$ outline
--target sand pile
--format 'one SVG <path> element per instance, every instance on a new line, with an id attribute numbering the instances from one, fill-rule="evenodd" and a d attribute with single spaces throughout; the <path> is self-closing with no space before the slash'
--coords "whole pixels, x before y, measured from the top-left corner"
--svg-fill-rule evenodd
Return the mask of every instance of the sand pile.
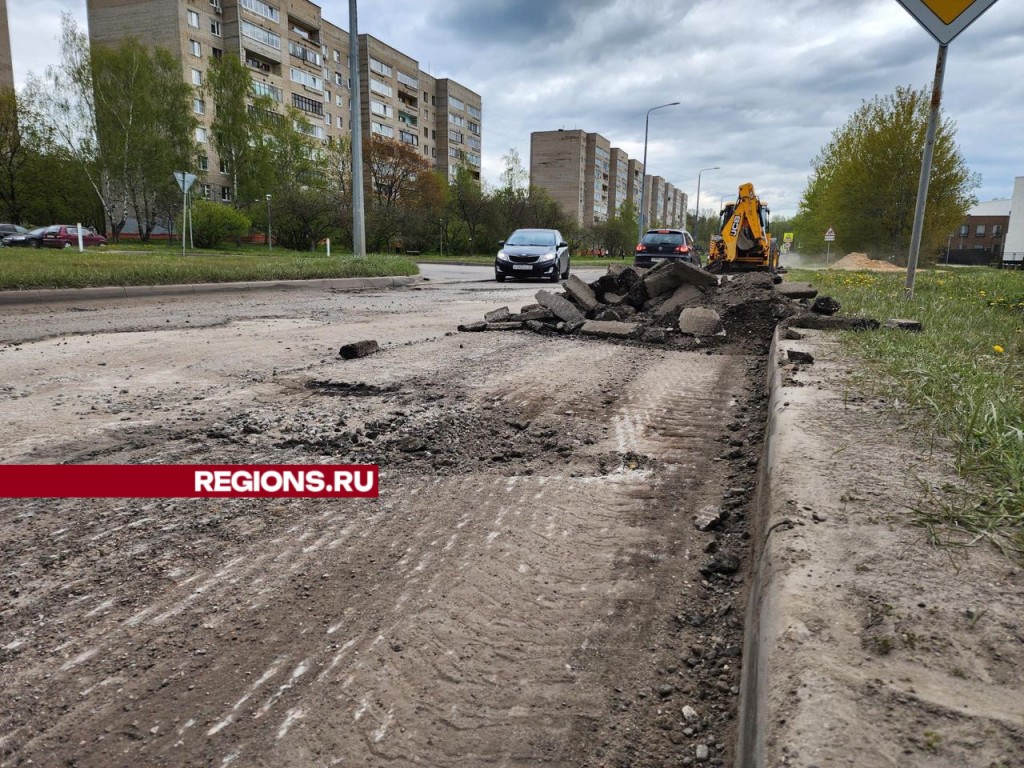
<path id="1" fill-rule="evenodd" d="M 853 270 L 864 270 L 894 272 L 905 272 L 904 268 L 898 266 L 885 261 L 870 259 L 865 253 L 852 252 L 837 261 L 829 266 L 830 269 Z"/>

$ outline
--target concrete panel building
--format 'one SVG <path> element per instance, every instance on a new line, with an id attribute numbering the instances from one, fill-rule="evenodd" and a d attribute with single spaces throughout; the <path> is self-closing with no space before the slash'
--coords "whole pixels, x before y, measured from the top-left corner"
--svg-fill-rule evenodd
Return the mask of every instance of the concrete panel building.
<path id="1" fill-rule="evenodd" d="M 197 88 L 193 106 L 201 124 L 195 137 L 200 147 L 200 167 L 205 176 L 201 190 L 208 198 L 231 201 L 230 178 L 217 157 L 209 137 L 215 108 L 205 103 L 201 88 L 211 61 L 226 55 L 238 56 L 252 74 L 254 94 L 268 96 L 277 104 L 297 108 L 308 120 L 307 134 L 325 144 L 351 135 L 350 114 L 349 32 L 323 19 L 320 6 L 308 0 L 87 0 L 90 43 L 116 45 L 129 35 L 150 46 L 167 48 L 182 61 L 182 77 Z M 461 166 L 479 180 L 482 143 L 482 103 L 480 95 L 453 80 L 436 80 L 420 70 L 418 60 L 365 33 L 360 40 L 361 128 L 364 139 L 374 134 L 412 145 L 438 171 L 451 178 Z M 449 122 L 459 122 L 464 135 L 459 143 L 449 133 Z"/>
<path id="2" fill-rule="evenodd" d="M 535 132 L 531 134 L 530 177 L 531 185 L 544 189 L 561 207 L 564 213 L 581 226 L 593 226 L 617 214 L 624 202 L 629 202 L 639 214 L 643 195 L 646 210 L 645 222 L 670 227 L 681 227 L 684 221 L 686 196 L 662 178 L 645 176 L 642 163 L 632 159 L 600 134 L 575 129 Z"/>
<path id="3" fill-rule="evenodd" d="M 11 49 L 6 0 L 0 0 L 0 88 L 14 89 L 13 63 Z"/>

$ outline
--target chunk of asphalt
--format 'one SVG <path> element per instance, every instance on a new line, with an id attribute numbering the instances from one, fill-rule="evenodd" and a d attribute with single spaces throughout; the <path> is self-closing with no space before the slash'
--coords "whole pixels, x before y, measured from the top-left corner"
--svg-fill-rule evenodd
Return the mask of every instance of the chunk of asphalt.
<path id="1" fill-rule="evenodd" d="M 520 319 L 516 321 L 490 322 L 486 323 L 486 330 L 493 331 L 497 331 L 518 330 L 523 328 L 523 323 Z"/>
<path id="2" fill-rule="evenodd" d="M 536 333 L 547 335 L 554 334 L 556 331 L 554 327 L 548 324 L 535 320 L 528 320 L 524 322 L 524 327 Z"/>
<path id="3" fill-rule="evenodd" d="M 775 291 L 784 297 L 796 300 L 805 298 L 812 299 L 818 296 L 818 292 L 810 283 L 794 282 L 784 282 L 774 286 Z"/>
<path id="4" fill-rule="evenodd" d="M 477 332 L 486 331 L 488 328 L 488 323 L 485 321 L 480 321 L 471 323 L 458 325 L 456 329 L 460 332 Z"/>
<path id="5" fill-rule="evenodd" d="M 819 315 L 807 312 L 793 317 L 788 322 L 790 326 L 818 330 L 877 330 L 881 324 L 875 319 L 863 317 L 840 317 Z"/>
<path id="6" fill-rule="evenodd" d="M 502 322 L 508 320 L 511 316 L 511 312 L 507 306 L 486 313 L 484 316 L 485 321 L 490 323 L 497 322 Z"/>
<path id="7" fill-rule="evenodd" d="M 887 329 L 900 330 L 912 332 L 919 332 L 923 331 L 923 325 L 921 321 L 910 319 L 903 319 L 893 318 L 886 321 L 883 325 Z"/>
<path id="8" fill-rule="evenodd" d="M 584 320 L 583 314 L 576 306 L 566 299 L 549 291 L 541 290 L 536 295 L 537 302 L 552 312 L 560 319 L 567 322 L 580 322 Z"/>
<path id="9" fill-rule="evenodd" d="M 573 274 L 562 284 L 565 290 L 585 312 L 589 312 L 597 308 L 600 302 L 598 300 L 593 289 L 585 282 L 577 276 Z"/>
<path id="10" fill-rule="evenodd" d="M 655 297 L 673 290 L 684 283 L 700 287 L 709 287 L 718 285 L 718 277 L 687 262 L 679 261 L 661 262 L 644 277 L 644 281 L 649 297 Z"/>
<path id="11" fill-rule="evenodd" d="M 724 326 L 718 313 L 712 309 L 700 307 L 683 309 L 679 317 L 679 328 L 682 333 L 699 337 L 706 337 L 724 333 Z"/>
<path id="12" fill-rule="evenodd" d="M 554 314 L 550 311 L 542 307 L 538 306 L 537 308 L 528 310 L 524 309 L 518 316 L 513 316 L 513 319 L 517 319 L 523 321 L 535 320 L 536 321 L 551 320 L 555 318 Z"/>
<path id="13" fill-rule="evenodd" d="M 631 323 L 608 321 L 588 320 L 582 324 L 580 331 L 582 334 L 605 337 L 622 338 L 630 338 L 637 334 L 639 327 L 636 323 Z"/>
<path id="14" fill-rule="evenodd" d="M 622 306 L 607 306 L 599 308 L 592 319 L 600 321 L 611 321 L 622 322 L 627 320 L 637 314 L 636 310 L 631 306 L 626 305 Z"/>
<path id="15" fill-rule="evenodd" d="M 834 315 L 841 307 L 839 302 L 832 297 L 828 296 L 819 296 L 814 301 L 811 307 L 811 311 L 817 314 L 829 316 Z"/>
<path id="16" fill-rule="evenodd" d="M 623 294 L 609 292 L 604 294 L 604 302 L 610 305 L 615 306 L 623 304 L 627 302 L 627 296 Z"/>
<path id="17" fill-rule="evenodd" d="M 814 358 L 812 354 L 804 351 L 789 349 L 787 351 L 787 358 L 791 363 L 814 364 Z"/>
<path id="18" fill-rule="evenodd" d="M 704 294 L 697 286 L 690 284 L 684 284 L 677 287 L 671 296 L 655 310 L 655 318 L 669 320 L 677 317 L 682 308 L 699 304 Z"/>
<path id="19" fill-rule="evenodd" d="M 358 342 L 347 344 L 342 346 L 339 351 L 339 355 L 344 359 L 353 359 L 365 357 L 378 352 L 380 348 L 376 340 L 364 340 Z"/>
<path id="20" fill-rule="evenodd" d="M 695 526 L 702 531 L 707 531 L 719 525 L 727 516 L 720 506 L 710 505 L 702 508 L 694 517 Z"/>

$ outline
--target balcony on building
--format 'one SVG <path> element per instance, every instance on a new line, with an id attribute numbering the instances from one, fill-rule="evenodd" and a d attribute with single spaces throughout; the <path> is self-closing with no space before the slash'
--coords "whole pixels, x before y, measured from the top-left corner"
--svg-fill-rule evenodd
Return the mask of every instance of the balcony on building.
<path id="1" fill-rule="evenodd" d="M 289 11 L 288 18 L 289 35 L 319 48 L 321 46 L 320 25 L 319 19 L 313 20 L 308 20 L 300 18 L 293 13 Z"/>
<path id="2" fill-rule="evenodd" d="M 245 64 L 250 68 L 266 75 L 281 76 L 281 67 L 280 63 L 271 59 L 262 53 L 254 51 L 246 47 L 244 53 Z"/>

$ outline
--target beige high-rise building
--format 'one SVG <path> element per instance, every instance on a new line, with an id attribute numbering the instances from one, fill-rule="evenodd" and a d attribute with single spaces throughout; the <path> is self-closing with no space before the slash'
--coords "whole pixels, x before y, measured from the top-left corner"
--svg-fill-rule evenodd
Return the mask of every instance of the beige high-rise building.
<path id="1" fill-rule="evenodd" d="M 252 73 L 254 94 L 270 97 L 275 103 L 300 109 L 308 121 L 307 134 L 326 143 L 351 135 L 349 32 L 323 19 L 321 6 L 307 0 L 87 0 L 90 43 L 115 45 L 130 35 L 148 45 L 165 47 L 181 59 L 183 77 L 195 87 L 194 110 L 201 123 L 195 136 L 201 148 L 202 192 L 211 199 L 233 200 L 230 178 L 217 157 L 210 136 L 215 106 L 206 103 L 201 89 L 211 60 L 227 55 L 237 55 Z M 418 61 L 368 34 L 360 34 L 361 131 L 364 139 L 374 134 L 407 143 L 449 179 L 461 168 L 480 179 L 482 140 L 482 103 L 480 95 L 453 80 L 434 78 L 420 70 Z"/>
<path id="2" fill-rule="evenodd" d="M 0 0 L 0 88 L 14 89 L 13 63 L 7 13 L 7 5 L 6 0 Z"/>
<path id="3" fill-rule="evenodd" d="M 610 141 L 599 134 L 576 130 L 535 131 L 531 135 L 530 175 L 531 185 L 544 189 L 560 206 L 565 214 L 582 226 L 592 226 L 617 214 L 623 202 L 630 202 L 639 213 L 643 194 L 646 211 L 645 222 L 668 227 L 681 227 L 683 223 L 686 196 L 662 178 L 645 176 L 642 162 L 630 159 L 624 151 L 611 145 Z"/>

